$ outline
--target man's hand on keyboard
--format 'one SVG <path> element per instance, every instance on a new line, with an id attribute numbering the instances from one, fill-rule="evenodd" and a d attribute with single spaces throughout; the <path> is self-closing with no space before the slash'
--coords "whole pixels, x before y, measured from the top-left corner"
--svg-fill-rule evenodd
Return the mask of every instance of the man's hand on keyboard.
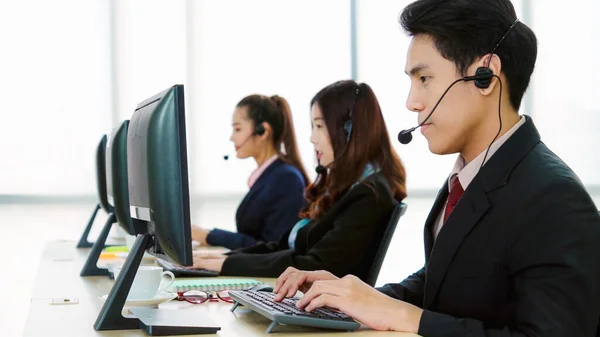
<path id="1" fill-rule="evenodd" d="M 409 332 L 417 333 L 423 310 L 413 305 L 390 297 L 382 293 L 365 283 L 355 276 L 350 275 L 338 280 L 315 281 L 302 298 L 296 302 L 298 308 L 303 309 L 309 312 L 321 307 L 327 307 L 336 309 L 358 321 L 376 330 L 385 330 Z"/>
<path id="2" fill-rule="evenodd" d="M 336 280 L 340 279 L 329 272 L 323 270 L 317 271 L 301 271 L 292 267 L 288 267 L 279 277 L 276 282 L 273 292 L 276 293 L 274 300 L 279 302 L 288 297 L 293 297 L 296 293 L 299 290 L 305 293 L 311 288 L 313 282 L 321 280 Z"/>

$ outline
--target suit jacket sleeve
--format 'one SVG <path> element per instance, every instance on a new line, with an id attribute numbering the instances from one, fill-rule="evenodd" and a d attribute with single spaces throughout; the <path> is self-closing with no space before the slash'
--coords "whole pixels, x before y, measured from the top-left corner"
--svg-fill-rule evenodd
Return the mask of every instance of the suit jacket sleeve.
<path id="1" fill-rule="evenodd" d="M 555 183 L 549 189 L 543 189 L 524 209 L 514 210 L 521 212 L 524 222 L 521 227 L 523 231 L 508 251 L 511 271 L 514 276 L 514 297 L 512 305 L 516 308 L 515 326 L 499 326 L 468 318 L 460 318 L 424 310 L 420 323 L 419 334 L 425 337 L 452 336 L 595 336 L 600 315 L 600 277 L 599 273 L 600 259 L 600 250 L 597 245 L 600 240 L 600 217 L 593 203 L 580 185 Z"/>
<path id="2" fill-rule="evenodd" d="M 206 239 L 207 243 L 212 246 L 220 246 L 228 248 L 232 250 L 255 245 L 259 242 L 256 238 L 242 233 L 236 232 L 232 232 L 220 229 L 216 229 L 211 230 Z"/>
<path id="3" fill-rule="evenodd" d="M 388 284 L 376 289 L 393 298 L 401 300 L 410 303 L 419 307 L 423 306 L 424 289 L 425 281 L 425 267 L 410 276 L 400 283 L 398 284 Z"/>
<path id="4" fill-rule="evenodd" d="M 282 243 L 272 242 L 262 242 L 252 246 L 235 250 L 229 252 L 224 255 L 247 254 L 266 254 L 276 252 L 283 249 L 288 249 L 287 245 L 284 246 Z"/>
<path id="5" fill-rule="evenodd" d="M 372 187 L 361 184 L 352 189 L 344 198 L 338 201 L 347 203 L 344 211 L 334 220 L 332 228 L 326 232 L 320 240 L 305 254 L 300 254 L 290 249 L 286 249 L 264 254 L 239 253 L 230 255 L 225 261 L 222 268 L 222 275 L 229 275 L 263 277 L 277 277 L 289 266 L 302 270 L 327 270 L 338 276 L 344 276 L 356 265 L 360 263 L 361 259 L 366 253 L 372 242 L 379 223 L 389 216 L 393 206 L 390 197 L 376 193 Z"/>

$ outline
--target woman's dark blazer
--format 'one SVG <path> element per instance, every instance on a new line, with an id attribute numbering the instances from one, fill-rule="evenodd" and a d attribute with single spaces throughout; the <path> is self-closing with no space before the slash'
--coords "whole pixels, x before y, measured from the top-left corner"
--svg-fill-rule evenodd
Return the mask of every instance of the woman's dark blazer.
<path id="1" fill-rule="evenodd" d="M 289 266 L 302 270 L 326 270 L 340 277 L 351 274 L 365 280 L 390 217 L 397 202 L 394 198 L 386 178 L 380 172 L 371 175 L 337 199 L 333 206 L 318 220 L 309 223 L 298 232 L 294 250 L 290 249 L 287 242 L 290 231 L 286 232 L 278 242 L 270 242 L 231 252 L 224 262 L 221 275 L 263 277 L 277 277 Z"/>
<path id="2" fill-rule="evenodd" d="M 246 195 L 237 209 L 236 216 L 237 233 L 219 229 L 212 229 L 207 238 L 207 243 L 212 246 L 219 246 L 231 249 L 236 249 L 253 246 L 261 242 L 278 241 L 299 219 L 298 215 L 306 202 L 303 195 L 306 184 L 301 172 L 294 166 L 277 159 L 263 172 Z"/>

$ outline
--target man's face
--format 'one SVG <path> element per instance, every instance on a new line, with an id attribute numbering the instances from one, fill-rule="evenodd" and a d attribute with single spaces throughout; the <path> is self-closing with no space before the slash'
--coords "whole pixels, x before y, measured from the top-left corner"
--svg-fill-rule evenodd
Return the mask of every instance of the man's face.
<path id="1" fill-rule="evenodd" d="M 476 86 L 471 81 L 456 83 L 444 97 L 430 118 L 421 128 L 421 132 L 427 140 L 431 152 L 437 154 L 448 154 L 461 152 L 473 137 L 478 126 L 482 124 L 485 115 L 482 98 Z M 427 35 L 420 34 L 413 37 L 408 52 L 405 72 L 410 76 L 411 86 L 406 105 L 409 110 L 417 112 L 419 124 L 426 119 L 444 92 L 453 81 L 462 77 L 458 72 L 454 63 L 444 58 L 435 47 L 432 39 Z M 475 67 L 471 67 L 468 71 L 468 75 L 472 75 L 475 71 Z"/>

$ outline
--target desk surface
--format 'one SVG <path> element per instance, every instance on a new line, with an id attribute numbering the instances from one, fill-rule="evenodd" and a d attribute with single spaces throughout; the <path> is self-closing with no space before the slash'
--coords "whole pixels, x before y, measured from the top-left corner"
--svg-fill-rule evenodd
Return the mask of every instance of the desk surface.
<path id="1" fill-rule="evenodd" d="M 29 314 L 23 336 L 148 336 L 140 330 L 94 331 L 93 325 L 102 306 L 101 296 L 108 294 L 114 282 L 106 277 L 80 277 L 79 272 L 90 249 L 75 249 L 75 241 L 53 241 L 46 245 L 36 278 L 32 295 Z M 208 302 L 197 305 L 176 301 L 160 304 L 160 310 L 194 310 L 200 315 L 206 315 L 222 328 L 216 336 L 265 336 L 270 320 L 242 307 L 238 308 L 235 313 L 230 313 L 231 304 L 220 302 Z M 341 332 L 295 326 L 278 326 L 273 333 L 277 337 L 293 336 L 297 337 L 340 334 Z M 417 336 L 413 334 L 378 332 L 367 329 L 361 329 L 352 333 L 352 337 L 377 336 Z M 51 298 L 76 298 L 80 303 L 67 305 L 49 305 Z M 255 278 L 261 281 L 273 284 L 275 279 L 265 279 Z"/>

